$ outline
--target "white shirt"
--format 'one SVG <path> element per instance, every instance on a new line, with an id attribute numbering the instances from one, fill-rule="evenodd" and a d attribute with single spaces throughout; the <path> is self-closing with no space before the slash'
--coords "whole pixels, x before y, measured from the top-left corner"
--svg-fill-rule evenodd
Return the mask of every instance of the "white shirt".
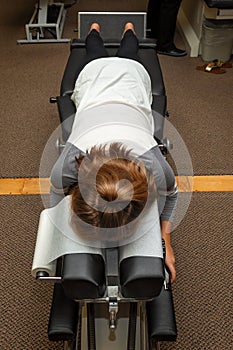
<path id="1" fill-rule="evenodd" d="M 133 60 L 116 57 L 95 59 L 87 64 L 81 72 L 76 82 L 72 98 L 76 106 L 77 110 L 71 133 L 68 141 L 85 152 L 89 147 L 100 144 L 119 141 L 123 142 L 140 154 L 152 148 L 157 144 L 153 137 L 154 131 L 154 123 L 151 108 L 152 99 L 151 88 L 151 81 L 148 73 L 144 67 L 139 63 Z"/>

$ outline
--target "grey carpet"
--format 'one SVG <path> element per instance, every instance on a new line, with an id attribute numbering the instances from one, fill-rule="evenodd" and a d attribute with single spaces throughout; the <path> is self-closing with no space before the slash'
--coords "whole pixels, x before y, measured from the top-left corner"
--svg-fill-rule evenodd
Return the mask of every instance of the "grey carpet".
<path id="1" fill-rule="evenodd" d="M 161 350 L 230 350 L 233 338 L 232 327 L 232 251 L 231 229 L 233 213 L 232 208 L 233 193 L 228 193 L 193 194 L 190 207 L 183 221 L 173 234 L 172 241 L 176 254 L 177 280 L 173 287 L 173 292 L 178 330 L 178 337 L 177 342 L 166 342 L 161 344 Z M 47 329 L 52 293 L 52 285 L 34 280 L 31 276 L 31 271 L 39 214 L 43 208 L 40 196 L 0 196 L 1 212 L 0 235 L 0 250 L 1 280 L 0 278 L 1 307 L 0 330 L 1 328 L 0 349 L 7 350 L 34 350 L 61 349 L 61 344 L 48 343 L 47 334 Z"/>

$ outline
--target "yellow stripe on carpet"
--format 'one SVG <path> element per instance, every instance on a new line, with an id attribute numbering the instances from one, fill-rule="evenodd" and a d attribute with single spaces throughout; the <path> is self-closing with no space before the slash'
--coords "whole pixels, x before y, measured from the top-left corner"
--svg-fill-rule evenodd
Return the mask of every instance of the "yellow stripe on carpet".
<path id="1" fill-rule="evenodd" d="M 3 178 L 5 179 L 0 179 L 0 195 L 28 195 L 45 194 L 49 193 L 50 183 L 49 178 L 15 178 L 17 179 L 11 178 Z"/>
<path id="2" fill-rule="evenodd" d="M 176 176 L 178 187 L 180 192 L 233 192 L 233 175 L 219 175 L 214 176 Z M 0 180 L 0 195 L 29 195 L 48 194 L 49 192 L 50 183 L 49 178 L 5 178 Z"/>

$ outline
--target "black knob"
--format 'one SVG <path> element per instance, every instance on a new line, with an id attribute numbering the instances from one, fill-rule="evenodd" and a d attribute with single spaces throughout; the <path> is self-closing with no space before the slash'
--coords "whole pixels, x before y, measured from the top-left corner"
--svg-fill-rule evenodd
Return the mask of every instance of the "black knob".
<path id="1" fill-rule="evenodd" d="M 50 103 L 57 103 L 57 98 L 55 97 L 50 97 Z"/>

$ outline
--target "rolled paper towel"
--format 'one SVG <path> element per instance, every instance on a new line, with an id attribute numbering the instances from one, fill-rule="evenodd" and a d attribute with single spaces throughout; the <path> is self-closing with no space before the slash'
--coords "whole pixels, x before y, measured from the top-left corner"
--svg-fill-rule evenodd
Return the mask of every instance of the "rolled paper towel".
<path id="1" fill-rule="evenodd" d="M 55 207 L 43 210 L 41 213 L 39 223 L 36 243 L 32 267 L 32 274 L 35 278 L 38 271 L 45 271 L 51 276 L 55 276 L 56 270 L 56 259 L 66 254 L 79 253 L 89 253 L 102 255 L 102 250 L 98 248 L 90 247 L 81 243 L 77 235 L 73 230 L 70 224 L 70 213 L 69 198 L 66 197 Z M 75 241 L 69 237 L 76 237 Z"/>
<path id="2" fill-rule="evenodd" d="M 35 278 L 38 271 L 43 271 L 47 272 L 51 276 L 55 276 L 56 270 L 56 260 L 51 259 L 48 250 L 52 247 L 53 233 L 54 228 L 51 221 L 50 222 L 49 217 L 47 214 L 47 208 L 41 212 L 38 229 L 35 249 L 32 267 L 32 274 Z"/>

